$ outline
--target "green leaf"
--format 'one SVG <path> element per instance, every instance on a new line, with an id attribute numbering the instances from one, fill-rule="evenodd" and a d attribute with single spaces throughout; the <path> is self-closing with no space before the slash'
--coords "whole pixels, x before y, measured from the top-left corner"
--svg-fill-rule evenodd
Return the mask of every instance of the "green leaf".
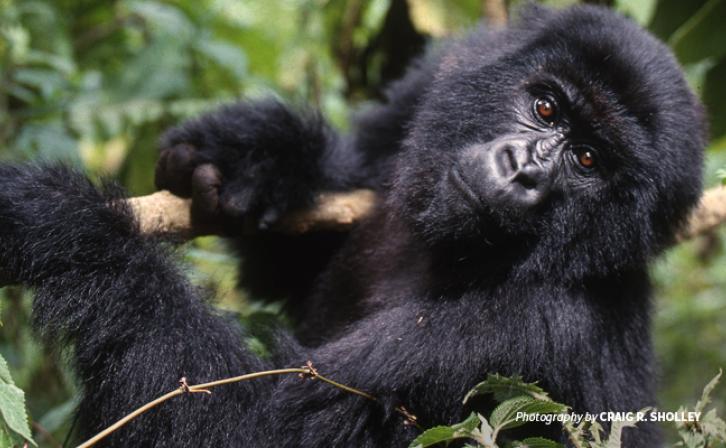
<path id="1" fill-rule="evenodd" d="M 487 394 L 493 394 L 495 399 L 500 402 L 516 396 L 527 395 L 539 400 L 550 400 L 548 394 L 540 387 L 533 383 L 525 383 L 520 376 L 505 377 L 498 374 L 489 374 L 486 380 L 478 384 L 468 392 L 463 401 L 465 403 L 471 398 L 478 395 Z"/>
<path id="2" fill-rule="evenodd" d="M 77 142 L 71 137 L 62 123 L 52 122 L 45 122 L 43 123 L 29 123 L 24 126 L 20 134 L 17 138 L 15 144 L 20 151 L 34 157 L 41 157 L 47 160 L 59 160 L 79 162 L 77 150 Z"/>
<path id="3" fill-rule="evenodd" d="M 449 426 L 436 426 L 425 431 L 413 440 L 408 448 L 424 448 L 445 442 L 449 442 L 456 439 L 465 438 L 470 438 L 472 432 L 478 427 L 480 420 L 476 413 L 472 413 L 467 419 L 460 423 Z"/>
<path id="4" fill-rule="evenodd" d="M 680 446 L 683 446 L 687 448 L 704 448 L 706 443 L 706 439 L 702 433 L 695 433 L 687 430 L 678 431 L 681 438 Z"/>
<path id="5" fill-rule="evenodd" d="M 726 0 L 709 0 L 670 37 L 669 42 L 682 64 L 697 62 L 707 58 L 718 59 L 726 54 L 725 36 L 723 32 L 723 17 L 726 17 Z"/>
<path id="6" fill-rule="evenodd" d="M 495 408 L 490 417 L 489 421 L 496 430 L 508 429 L 518 427 L 527 423 L 526 419 L 517 419 L 518 413 L 535 414 L 555 414 L 567 411 L 567 406 L 548 400 L 539 400 L 527 395 L 521 396 L 512 398 L 503 402 Z"/>
<path id="7" fill-rule="evenodd" d="M 691 0 L 687 1 L 681 0 L 659 0 L 653 17 L 648 28 L 662 40 L 667 40 L 686 20 L 695 14 L 698 10 L 707 0 Z"/>
<path id="8" fill-rule="evenodd" d="M 15 384 L 11 376 L 7 362 L 1 355 L 0 357 L 0 382 L 10 384 Z"/>
<path id="9" fill-rule="evenodd" d="M 170 35 L 164 35 L 154 40 L 126 62 L 124 71 L 120 74 L 118 86 L 114 86 L 113 93 L 117 98 L 123 100 L 131 98 L 152 99 L 161 99 L 183 94 L 189 90 L 191 82 L 188 71 L 190 64 L 189 52 L 184 40 Z"/>
<path id="10" fill-rule="evenodd" d="M 26 86 L 38 89 L 44 99 L 51 99 L 52 96 L 59 92 L 65 87 L 66 83 L 62 75 L 55 71 L 46 69 L 32 68 L 17 69 L 14 76 L 15 81 Z"/>
<path id="11" fill-rule="evenodd" d="M 525 438 L 527 439 L 522 440 L 520 447 L 523 448 L 564 448 L 564 445 L 546 438 L 538 437 Z"/>
<path id="12" fill-rule="evenodd" d="M 635 427 L 637 423 L 629 421 L 616 421 L 612 423 L 609 436 L 607 441 L 605 444 L 605 448 L 621 448 L 622 444 L 622 432 L 624 428 L 631 427 Z"/>
<path id="13" fill-rule="evenodd" d="M 0 448 L 11 448 L 17 446 L 17 440 L 13 436 L 9 430 L 5 425 L 0 423 Z"/>
<path id="14" fill-rule="evenodd" d="M 652 18 L 656 8 L 657 0 L 616 0 L 615 5 L 618 10 L 631 17 L 637 22 L 642 25 L 648 24 Z"/>
<path id="15" fill-rule="evenodd" d="M 195 43 L 196 49 L 205 56 L 221 67 L 227 69 L 236 79 L 240 80 L 244 78 L 247 72 L 247 61 L 246 54 L 239 47 L 223 41 L 211 39 L 201 39 Z"/>
<path id="16" fill-rule="evenodd" d="M 701 398 L 697 403 L 695 407 L 695 412 L 703 412 L 707 404 L 711 401 L 710 396 L 713 391 L 717 385 L 722 375 L 722 370 L 719 370 L 719 373 L 704 387 Z"/>
<path id="17" fill-rule="evenodd" d="M 595 443 L 600 444 L 601 442 L 601 437 L 604 432 L 604 428 L 602 426 L 598 421 L 595 420 L 589 423 L 588 429 L 590 436 Z"/>
<path id="18" fill-rule="evenodd" d="M 514 397 L 503 402 L 496 407 L 491 414 L 489 420 L 492 426 L 498 429 L 505 429 L 508 427 L 514 427 L 523 425 L 526 421 L 522 420 L 516 420 L 517 413 L 528 404 L 534 402 L 534 400 L 531 396 L 525 395 L 524 396 Z"/>
<path id="19" fill-rule="evenodd" d="M 7 426 L 13 431 L 35 446 L 38 445 L 33 441 L 25 409 L 25 403 L 24 392 L 17 387 L 11 384 L 0 384 L 0 412 Z"/>
<path id="20" fill-rule="evenodd" d="M 193 25 L 186 16 L 182 10 L 174 6 L 155 1 L 137 1 L 129 3 L 129 8 L 131 12 L 140 16 L 145 20 L 152 25 L 148 28 L 153 32 L 172 35 L 182 40 L 188 40 L 194 35 L 195 29 Z"/>
<path id="21" fill-rule="evenodd" d="M 718 63 L 709 69 L 703 79 L 703 87 L 701 97 L 707 108 L 710 124 L 710 130 L 711 136 L 714 140 L 712 149 L 719 151 L 717 139 L 721 139 L 720 149 L 726 148 L 723 138 L 726 134 L 726 84 L 723 79 L 726 79 L 726 58 L 722 58 Z"/>
<path id="22" fill-rule="evenodd" d="M 718 439 L 722 441 L 726 441 L 726 422 L 717 415 L 716 409 L 710 409 L 700 420 L 700 426 L 704 435 Z"/>

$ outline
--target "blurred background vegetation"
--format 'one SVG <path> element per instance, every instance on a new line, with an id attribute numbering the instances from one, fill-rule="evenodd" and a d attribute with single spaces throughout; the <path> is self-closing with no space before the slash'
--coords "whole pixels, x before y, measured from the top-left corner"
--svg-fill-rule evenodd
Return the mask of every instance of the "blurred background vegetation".
<path id="1" fill-rule="evenodd" d="M 350 111 L 358 104 L 378 98 L 386 82 L 399 76 L 406 65 L 431 38 L 460 34 L 487 14 L 487 0 L 110 0 L 0 0 L 0 160 L 59 159 L 83 167 L 91 173 L 115 177 L 135 195 L 152 192 L 157 139 L 165 128 L 191 116 L 237 98 L 273 95 L 295 102 L 309 102 L 318 105 L 338 128 L 347 128 Z M 660 385 L 661 408 L 669 411 L 696 400 L 704 383 L 726 362 L 726 258 L 722 246 L 724 231 L 675 247 L 653 266 L 656 288 L 656 346 L 662 374 Z M 685 68 L 688 80 L 706 104 L 711 120 L 712 143 L 708 150 L 707 185 L 719 183 L 719 169 L 726 164 L 726 28 L 719 22 L 726 17 L 726 0 L 608 0 L 599 2 L 631 16 L 670 45 Z M 9 361 L 14 378 L 26 394 L 36 440 L 43 446 L 61 446 L 70 427 L 76 392 L 70 372 L 33 340 L 29 325 L 29 295 L 15 288 L 0 289 L 0 353 Z M 216 290 L 220 307 L 246 318 L 277 313 L 275 305 L 264 305 L 234 288 L 236 264 L 218 239 L 204 237 L 188 245 L 183 253 L 195 281 Z M 715 397 L 722 410 L 726 404 L 725 388 L 720 388 Z M 570 0 L 545 1 L 558 7 L 577 2 Z M 521 1 L 509 1 L 512 8 Z"/>

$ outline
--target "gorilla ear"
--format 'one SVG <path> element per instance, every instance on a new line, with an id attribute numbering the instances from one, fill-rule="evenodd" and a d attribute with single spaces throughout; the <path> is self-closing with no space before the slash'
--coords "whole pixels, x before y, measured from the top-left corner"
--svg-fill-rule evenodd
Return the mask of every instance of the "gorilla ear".
<path id="1" fill-rule="evenodd" d="M 556 11 L 543 5 L 530 0 L 525 2 L 511 11 L 511 24 L 520 28 L 529 29 L 539 27 L 551 19 L 556 13 Z"/>

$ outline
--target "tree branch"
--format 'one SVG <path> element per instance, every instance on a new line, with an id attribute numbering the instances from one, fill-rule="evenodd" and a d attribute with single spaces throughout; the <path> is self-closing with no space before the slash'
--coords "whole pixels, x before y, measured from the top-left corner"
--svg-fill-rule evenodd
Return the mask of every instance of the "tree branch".
<path id="1" fill-rule="evenodd" d="M 720 186 L 705 191 L 698 206 L 692 213 L 687 224 L 684 228 L 677 236 L 677 241 L 679 242 L 690 239 L 697 236 L 705 234 L 715 229 L 726 221 L 726 187 Z"/>
<path id="2" fill-rule="evenodd" d="M 332 193 L 324 193 L 318 196 L 315 204 L 312 208 L 295 212 L 283 217 L 273 229 L 282 233 L 299 234 L 317 230 L 346 230 L 357 221 L 366 216 L 372 209 L 376 200 L 374 192 L 367 190 L 355 190 L 350 192 Z M 167 191 L 160 191 L 147 196 L 131 198 L 128 201 L 139 223 L 142 233 L 168 234 L 185 238 L 213 234 L 205 227 L 193 225 L 191 209 L 191 200 L 178 197 Z"/>
<path id="3" fill-rule="evenodd" d="M 312 208 L 292 213 L 282 219 L 274 230 L 284 233 L 299 234 L 317 230 L 345 230 L 371 212 L 376 202 L 375 194 L 369 190 L 355 190 L 350 192 L 321 194 Z M 187 238 L 209 233 L 192 225 L 190 200 L 177 197 L 166 191 L 161 191 L 150 195 L 128 199 L 130 204 L 139 221 L 143 233 L 169 234 Z M 715 187 L 705 192 L 698 207 L 693 212 L 687 225 L 677 236 L 678 243 L 709 232 L 726 222 L 726 187 Z"/>
<path id="4" fill-rule="evenodd" d="M 507 8 L 504 0 L 483 0 L 483 8 L 485 17 L 488 19 L 489 23 L 495 26 L 506 26 L 508 18 Z"/>

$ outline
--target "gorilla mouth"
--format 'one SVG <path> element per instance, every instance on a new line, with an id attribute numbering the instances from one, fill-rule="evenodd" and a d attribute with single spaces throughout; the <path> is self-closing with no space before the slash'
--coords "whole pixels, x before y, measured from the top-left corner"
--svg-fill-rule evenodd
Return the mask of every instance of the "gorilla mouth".
<path id="1" fill-rule="evenodd" d="M 449 172 L 447 177 L 449 181 L 462 195 L 470 206 L 475 210 L 481 210 L 483 206 L 481 199 L 475 194 L 473 190 L 462 177 L 458 170 L 454 167 Z"/>

